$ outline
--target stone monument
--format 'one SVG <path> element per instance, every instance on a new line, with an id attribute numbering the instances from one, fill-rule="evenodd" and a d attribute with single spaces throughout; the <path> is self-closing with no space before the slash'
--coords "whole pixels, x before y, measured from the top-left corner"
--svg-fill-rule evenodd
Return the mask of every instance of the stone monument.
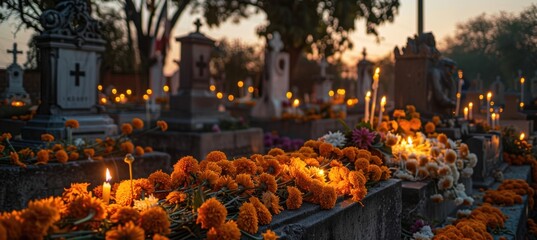
<path id="1" fill-rule="evenodd" d="M 101 54 L 105 49 L 105 43 L 100 34 L 99 23 L 91 17 L 86 1 L 70 0 L 58 1 L 54 9 L 45 10 L 39 19 L 44 30 L 37 38 L 37 45 L 40 50 L 41 82 L 41 103 L 38 109 L 37 116 L 22 129 L 22 137 L 26 140 L 39 140 L 42 133 L 51 133 L 57 138 L 66 138 L 64 123 L 67 119 L 75 119 L 79 121 L 81 127 L 73 131 L 74 136 L 92 138 L 115 134 L 117 131 L 117 127 L 108 115 L 100 114 L 100 110 L 97 104 L 97 88 Z"/>
<path id="2" fill-rule="evenodd" d="M 492 98 L 493 103 L 494 101 L 494 105 L 493 107 L 506 105 L 505 104 L 505 85 L 501 80 L 499 76 L 497 76 L 495 81 L 491 84 L 489 89 L 492 93 L 493 97 Z"/>
<path id="3" fill-rule="evenodd" d="M 369 61 L 366 59 L 367 53 L 365 47 L 362 52 L 363 57 L 361 61 L 360 60 L 357 66 L 358 85 L 357 88 L 357 98 L 361 101 L 366 98 L 365 97 L 367 92 L 371 90 L 373 80 L 372 79 L 373 67 L 373 63 Z"/>
<path id="4" fill-rule="evenodd" d="M 269 42 L 267 50 L 265 53 L 265 75 L 263 81 L 263 87 L 262 98 L 258 100 L 255 107 L 252 110 L 251 117 L 262 119 L 267 119 L 275 117 L 280 119 L 282 112 L 282 102 L 287 101 L 286 94 L 289 90 L 289 65 L 290 61 L 289 54 L 281 51 L 283 48 L 283 44 L 279 32 L 274 32 Z"/>
<path id="5" fill-rule="evenodd" d="M 333 81 L 332 80 L 333 76 L 326 73 L 326 69 L 329 65 L 325 58 L 323 57 L 320 62 L 319 64 L 320 68 L 320 73 L 319 75 L 315 77 L 315 82 L 313 91 L 314 93 L 314 100 L 326 103 L 330 101 L 330 97 L 328 94 L 329 91 L 332 90 L 332 85 Z"/>
<path id="6" fill-rule="evenodd" d="M 23 103 L 24 105 L 32 103 L 29 94 L 25 90 L 23 86 L 23 74 L 24 72 L 22 68 L 17 62 L 17 55 L 24 52 L 17 50 L 17 43 L 13 43 L 13 50 L 7 50 L 7 52 L 13 54 L 13 63 L 7 67 L 6 71 L 8 86 L 0 95 L 0 100 L 7 100 L 9 105 L 14 102 Z"/>
<path id="7" fill-rule="evenodd" d="M 398 47 L 394 48 L 395 62 L 395 88 L 400 90 L 395 96 L 395 108 L 402 108 L 410 104 L 415 106 L 424 115 L 438 114 L 447 116 L 451 116 L 456 104 L 456 100 L 457 82 L 451 78 L 456 68 L 456 63 L 450 59 L 442 57 L 440 53 L 437 49 L 435 39 L 433 33 L 424 33 L 409 39 L 408 37 L 406 46 L 400 51 Z"/>

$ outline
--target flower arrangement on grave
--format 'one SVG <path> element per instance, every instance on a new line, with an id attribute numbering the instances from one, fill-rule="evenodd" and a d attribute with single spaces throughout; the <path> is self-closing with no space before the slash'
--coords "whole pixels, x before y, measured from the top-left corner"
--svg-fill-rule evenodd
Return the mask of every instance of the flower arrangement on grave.
<path id="1" fill-rule="evenodd" d="M 123 180 L 110 186 L 110 202 L 103 200 L 104 186 L 99 186 L 88 191 L 88 183 L 74 183 L 61 196 L 31 201 L 25 210 L 0 214 L 0 228 L 4 228 L 8 238 L 77 238 L 138 239 L 168 239 L 204 238 L 211 239 L 238 239 L 242 236 L 248 236 L 254 239 L 277 239 L 276 234 L 269 229 L 259 237 L 259 227 L 270 223 L 273 216 L 281 211 L 299 209 L 305 201 L 317 205 L 322 209 L 334 208 L 338 197 L 347 196 L 359 203 L 367 194 L 367 187 L 390 178 L 390 172 L 379 157 L 373 155 L 368 151 L 350 147 L 339 149 L 327 143 L 310 140 L 296 152 L 286 152 L 277 148 L 270 150 L 267 155 L 255 154 L 248 158 L 229 160 L 224 153 L 217 151 L 210 152 L 203 161 L 199 161 L 190 156 L 182 157 L 173 167 L 173 172 L 169 174 L 159 171 L 153 173 L 146 178 Z M 130 155 L 125 162 L 132 163 Z"/>
<path id="2" fill-rule="evenodd" d="M 533 150 L 532 145 L 528 143 L 524 133 L 518 133 L 514 127 L 505 127 L 502 132 L 503 155 L 504 161 L 510 164 L 517 165 L 527 164 L 531 164 L 536 161 L 535 157 L 533 155 Z"/>
<path id="3" fill-rule="evenodd" d="M 147 152 L 153 152 L 152 148 L 148 146 L 145 147 L 133 145 L 132 139 L 138 137 L 150 131 L 167 130 L 167 123 L 163 121 L 158 121 L 155 127 L 144 131 L 144 122 L 138 118 L 134 118 L 131 123 L 124 123 L 121 127 L 121 135 L 114 137 L 108 137 L 105 139 L 97 139 L 94 141 L 85 141 L 81 139 L 72 140 L 72 130 L 79 127 L 78 121 L 72 119 L 65 121 L 65 126 L 67 130 L 67 140 L 59 140 L 50 134 L 41 134 L 41 140 L 45 143 L 36 147 L 29 147 L 17 150 L 12 145 L 10 141 L 12 137 L 10 133 L 4 133 L 0 138 L 0 164 L 13 164 L 24 168 L 29 164 L 45 164 L 52 162 L 66 163 L 72 161 L 83 159 L 101 160 L 105 157 L 121 156 L 125 154 L 130 153 L 140 156 Z M 140 130 L 135 132 L 133 130 Z"/>
<path id="4" fill-rule="evenodd" d="M 303 146 L 304 142 L 304 140 L 300 139 L 292 139 L 288 137 L 280 136 L 278 134 L 270 132 L 266 132 L 263 137 L 265 149 L 279 148 L 287 152 L 299 150 L 298 149 Z"/>
<path id="5" fill-rule="evenodd" d="M 515 204 L 521 204 L 523 200 L 522 197 L 527 194 L 530 211 L 534 206 L 534 196 L 535 191 L 526 181 L 518 179 L 510 179 L 508 180 L 504 180 L 498 188 L 497 190 L 487 190 L 483 198 L 483 201 L 492 204 L 496 205 L 511 206 Z"/>

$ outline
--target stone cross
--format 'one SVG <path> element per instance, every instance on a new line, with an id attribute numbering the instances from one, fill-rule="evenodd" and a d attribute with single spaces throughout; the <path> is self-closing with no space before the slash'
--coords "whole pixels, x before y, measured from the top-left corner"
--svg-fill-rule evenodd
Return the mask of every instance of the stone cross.
<path id="1" fill-rule="evenodd" d="M 84 77 L 85 75 L 85 71 L 80 71 L 80 64 L 78 63 L 76 63 L 75 67 L 75 71 L 70 71 L 70 76 L 74 76 L 75 78 L 75 84 L 76 86 L 80 86 L 80 77 Z"/>
<path id="2" fill-rule="evenodd" d="M 319 64 L 320 68 L 320 75 L 322 78 L 326 77 L 326 69 L 328 66 L 328 64 L 325 58 L 323 57 L 320 62 Z"/>
<path id="3" fill-rule="evenodd" d="M 272 49 L 272 51 L 276 52 L 280 52 L 283 48 L 283 42 L 281 41 L 281 37 L 279 33 L 277 32 L 276 32 L 272 34 L 273 36 L 271 40 L 270 39 L 269 44 Z"/>
<path id="4" fill-rule="evenodd" d="M 17 43 L 14 43 L 13 45 L 13 49 L 11 50 L 7 50 L 7 53 L 12 53 L 13 55 L 13 60 L 14 58 L 13 62 L 16 63 L 17 63 L 17 56 L 18 54 L 22 54 L 24 52 L 17 50 Z"/>
<path id="5" fill-rule="evenodd" d="M 194 22 L 194 24 L 196 27 L 196 32 L 198 33 L 200 32 L 200 28 L 202 25 L 202 24 L 199 18 Z"/>
<path id="6" fill-rule="evenodd" d="M 205 68 L 207 67 L 207 63 L 204 60 L 204 56 L 202 55 L 199 56 L 199 60 L 200 61 L 196 62 L 196 66 L 199 70 L 199 77 L 203 77 L 203 73 Z"/>

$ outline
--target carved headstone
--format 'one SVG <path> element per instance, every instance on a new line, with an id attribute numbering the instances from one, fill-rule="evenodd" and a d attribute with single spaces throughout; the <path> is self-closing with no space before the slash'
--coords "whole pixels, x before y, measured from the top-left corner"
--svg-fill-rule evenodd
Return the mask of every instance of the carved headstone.
<path id="1" fill-rule="evenodd" d="M 493 94 L 492 101 L 494 101 L 494 105 L 497 106 L 506 104 L 505 103 L 505 85 L 501 80 L 499 76 L 498 76 L 494 82 L 490 85 L 490 89 L 489 89 L 492 93 Z"/>
<path id="2" fill-rule="evenodd" d="M 455 106 L 456 94 L 457 89 L 456 82 L 451 78 L 455 70 L 455 62 L 447 58 L 442 58 L 436 47 L 435 39 L 432 33 L 425 33 L 413 38 L 408 38 L 406 46 L 401 51 L 396 47 L 394 50 L 395 60 L 395 89 L 401 90 L 395 96 L 395 108 L 403 108 L 407 105 L 412 104 L 423 114 L 428 115 L 436 114 L 445 115 L 451 115 Z"/>
<path id="3" fill-rule="evenodd" d="M 373 66 L 372 62 L 371 62 L 366 59 L 367 53 L 366 54 L 366 49 L 364 47 L 362 54 L 363 55 L 363 59 L 358 63 L 357 68 L 358 85 L 357 90 L 357 98 L 361 100 L 361 101 L 365 98 L 367 91 L 371 91 L 372 81 Z"/>
<path id="4" fill-rule="evenodd" d="M 26 104 L 30 104 L 31 100 L 28 93 L 25 90 L 23 86 L 23 74 L 24 72 L 20 65 L 17 62 L 17 55 L 22 53 L 22 51 L 17 50 L 17 44 L 14 42 L 12 50 L 7 50 L 7 52 L 13 54 L 13 63 L 9 65 L 6 71 L 7 76 L 8 86 L 5 91 L 0 94 L 0 99 L 7 99 L 9 104 L 14 101 L 18 101 L 23 102 Z"/>
<path id="5" fill-rule="evenodd" d="M 58 1 L 54 9 L 45 10 L 39 19 L 44 30 L 37 38 L 37 45 L 40 50 L 41 82 L 41 104 L 38 109 L 38 115 L 22 131 L 23 139 L 40 139 L 41 133 L 50 133 L 59 138 L 65 138 L 64 122 L 68 119 L 77 119 L 80 123 L 80 128 L 73 131 L 74 136 L 95 137 L 101 137 L 117 133 L 117 127 L 109 116 L 97 113 L 97 88 L 101 55 L 105 48 L 105 43 L 100 34 L 99 23 L 91 17 L 86 1 L 74 0 Z"/>
<path id="6" fill-rule="evenodd" d="M 289 90 L 289 54 L 281 51 L 283 48 L 283 44 L 279 32 L 274 32 L 268 44 L 270 48 L 265 52 L 265 75 L 263 81 L 263 90 L 262 97 L 253 109 L 251 115 L 255 118 L 264 118 L 264 119 L 276 117 L 277 118 L 281 117 L 282 111 L 282 102 L 286 101 L 286 94 Z"/>
<path id="7" fill-rule="evenodd" d="M 316 81 L 315 82 L 313 91 L 315 99 L 315 100 L 320 101 L 325 103 L 330 101 L 330 98 L 328 94 L 329 91 L 332 90 L 332 85 L 333 81 L 332 80 L 333 76 L 331 75 L 326 74 L 326 69 L 329 65 L 325 58 L 323 57 L 320 62 L 319 64 L 320 68 L 320 75 L 316 77 Z"/>

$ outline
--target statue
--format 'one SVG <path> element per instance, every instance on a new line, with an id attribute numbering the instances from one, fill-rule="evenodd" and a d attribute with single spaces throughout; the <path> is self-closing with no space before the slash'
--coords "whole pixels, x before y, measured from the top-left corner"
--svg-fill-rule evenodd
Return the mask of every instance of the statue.
<path id="1" fill-rule="evenodd" d="M 452 79 L 452 75 L 456 72 L 456 63 L 452 60 L 448 58 L 442 58 L 436 61 L 435 65 L 434 65 L 428 69 L 427 77 L 427 81 L 431 83 L 435 104 L 442 108 L 452 108 L 456 106 L 456 99 L 457 83 Z"/>

